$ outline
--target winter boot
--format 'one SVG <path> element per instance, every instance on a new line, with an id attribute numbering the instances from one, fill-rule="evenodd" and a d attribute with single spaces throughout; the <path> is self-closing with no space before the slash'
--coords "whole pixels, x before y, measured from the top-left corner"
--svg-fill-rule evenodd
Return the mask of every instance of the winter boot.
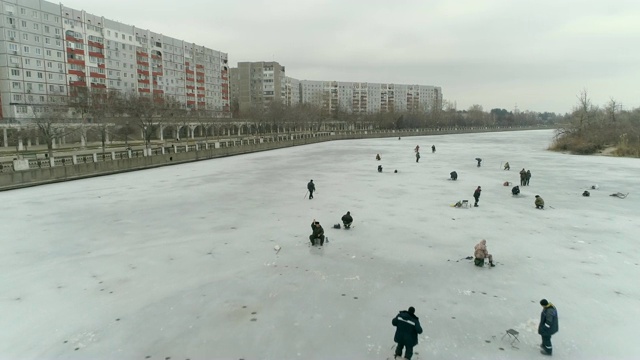
<path id="1" fill-rule="evenodd" d="M 493 262 L 493 261 L 488 262 L 490 263 L 490 267 L 495 267 L 494 263 Z"/>

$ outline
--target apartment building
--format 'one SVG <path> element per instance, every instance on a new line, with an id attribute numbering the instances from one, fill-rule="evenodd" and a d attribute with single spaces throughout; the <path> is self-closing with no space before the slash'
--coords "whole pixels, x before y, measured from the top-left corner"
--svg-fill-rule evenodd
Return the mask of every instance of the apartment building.
<path id="1" fill-rule="evenodd" d="M 287 93 L 287 83 L 285 73 L 285 67 L 276 62 L 261 62 L 238 62 L 237 68 L 231 68 L 231 96 L 238 104 L 240 112 L 247 112 L 256 106 L 266 107 L 270 103 L 274 101 L 285 103 L 291 102 L 287 99 L 289 95 L 294 96 Z"/>
<path id="2" fill-rule="evenodd" d="M 433 107 L 442 105 L 442 92 L 440 87 L 420 85 L 390 84 L 353 82 L 322 81 L 300 80 L 301 102 L 315 104 L 322 107 L 327 112 L 345 111 L 351 113 L 403 112 L 429 112 Z"/>
<path id="3" fill-rule="evenodd" d="M 79 10 L 41 0 L 0 0 L 0 121 L 26 120 L 34 117 L 41 110 L 43 105 L 59 97 L 72 95 L 80 89 L 99 89 L 138 93 L 158 97 L 173 97 L 187 109 L 207 111 L 218 116 L 228 116 L 230 103 L 228 57 L 226 53 L 108 19 Z"/>

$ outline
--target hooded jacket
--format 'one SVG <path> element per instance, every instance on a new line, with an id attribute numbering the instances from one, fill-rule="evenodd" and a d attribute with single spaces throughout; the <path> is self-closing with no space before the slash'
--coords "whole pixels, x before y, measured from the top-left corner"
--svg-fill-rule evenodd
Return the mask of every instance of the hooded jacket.
<path id="1" fill-rule="evenodd" d="M 558 317 L 557 310 L 553 304 L 550 303 L 543 308 L 541 315 L 540 323 L 538 329 L 538 334 L 545 336 L 549 336 L 554 334 L 558 332 L 559 328 L 558 321 Z"/>
<path id="2" fill-rule="evenodd" d="M 475 258 L 482 259 L 484 259 L 488 257 L 488 251 L 486 245 L 486 240 L 482 239 L 475 247 L 475 251 L 474 254 Z"/>
<path id="3" fill-rule="evenodd" d="M 421 334 L 423 331 L 420 325 L 419 318 L 405 310 L 402 310 L 392 321 L 392 325 L 396 327 L 394 339 L 395 343 L 403 344 L 409 346 L 414 346 L 418 344 L 418 334 Z"/>

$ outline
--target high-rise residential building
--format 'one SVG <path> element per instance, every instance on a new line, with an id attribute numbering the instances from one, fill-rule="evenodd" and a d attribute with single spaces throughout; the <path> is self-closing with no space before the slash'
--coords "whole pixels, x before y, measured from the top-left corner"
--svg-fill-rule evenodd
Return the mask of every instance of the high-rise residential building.
<path id="1" fill-rule="evenodd" d="M 17 120 L 32 118 L 47 103 L 56 97 L 72 95 L 80 89 L 97 89 L 131 91 L 158 97 L 172 97 L 188 109 L 209 111 L 220 116 L 226 116 L 229 112 L 229 98 L 228 55 L 219 51 L 108 19 L 79 10 L 41 0 L 0 0 L 0 100 L 0 119 Z"/>
<path id="2" fill-rule="evenodd" d="M 287 103 L 287 93 L 286 84 L 285 67 L 276 62 L 261 62 L 238 62 L 237 68 L 231 68 L 231 96 L 233 101 L 237 101 L 240 112 L 247 112 L 256 106 L 265 107 L 275 100 L 283 103 Z"/>
<path id="3" fill-rule="evenodd" d="M 329 112 L 342 111 L 354 113 L 401 112 L 427 112 L 442 105 L 442 92 L 440 87 L 420 85 L 390 84 L 353 82 L 322 81 L 300 80 L 301 103 L 310 103 L 318 105 L 324 110 Z"/>

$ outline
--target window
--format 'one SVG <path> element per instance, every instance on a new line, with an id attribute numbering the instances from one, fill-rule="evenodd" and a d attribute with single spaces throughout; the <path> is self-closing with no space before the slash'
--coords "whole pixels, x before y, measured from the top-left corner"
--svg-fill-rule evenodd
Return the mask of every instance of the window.
<path id="1" fill-rule="evenodd" d="M 45 44 L 50 44 L 50 38 L 46 37 L 45 37 L 44 41 L 45 39 Z"/>
<path id="2" fill-rule="evenodd" d="M 23 49 L 23 53 L 28 53 L 30 52 L 30 48 L 28 46 L 24 46 Z"/>
<path id="3" fill-rule="evenodd" d="M 64 92 L 64 86 L 60 85 L 59 87 L 59 91 L 62 92 Z"/>
<path id="4" fill-rule="evenodd" d="M 39 30 L 39 25 L 38 23 L 34 23 L 33 25 L 33 29 L 35 30 Z"/>
<path id="5" fill-rule="evenodd" d="M 22 101 L 22 95 L 16 94 L 13 95 L 13 100 L 17 102 L 18 101 Z"/>
<path id="6" fill-rule="evenodd" d="M 43 19 L 48 21 L 49 19 L 49 15 L 47 14 L 43 14 Z"/>
<path id="7" fill-rule="evenodd" d="M 24 39 L 22 40 L 27 40 L 28 42 L 28 35 L 27 33 L 23 33 L 22 38 Z"/>
<path id="8" fill-rule="evenodd" d="M 39 91 L 44 91 L 44 84 L 38 84 L 38 87 Z M 42 101 L 44 101 L 43 99 Z"/>
<path id="9" fill-rule="evenodd" d="M 52 51 L 50 50 L 46 50 L 46 56 L 52 56 Z"/>
<path id="10" fill-rule="evenodd" d="M 20 70 L 15 69 L 11 69 L 11 75 L 14 76 L 19 76 L 20 74 Z"/>
<path id="11" fill-rule="evenodd" d="M 34 18 L 38 18 L 38 12 L 36 11 L 32 11 L 32 17 Z"/>
<path id="12" fill-rule="evenodd" d="M 55 28 L 55 31 L 54 31 L 56 35 L 60 35 L 61 34 L 61 30 L 59 28 Z"/>
<path id="13" fill-rule="evenodd" d="M 17 90 L 21 89 L 21 83 L 19 82 L 12 82 L 12 89 Z"/>
<path id="14" fill-rule="evenodd" d="M 38 47 L 36 49 L 35 47 L 35 52 L 37 55 L 41 55 L 42 51 L 42 49 Z"/>
<path id="15" fill-rule="evenodd" d="M 53 74 L 52 73 L 48 73 L 48 78 L 49 80 L 53 80 Z"/>
<path id="16" fill-rule="evenodd" d="M 34 36 L 34 38 L 35 42 L 39 43 L 40 41 L 40 37 L 38 36 Z"/>
<path id="17" fill-rule="evenodd" d="M 16 106 L 16 113 L 25 114 L 27 113 L 27 106 Z"/>
<path id="18" fill-rule="evenodd" d="M 9 43 L 8 45 L 8 49 L 11 51 L 16 52 L 18 51 L 18 45 L 13 43 Z"/>
<path id="19" fill-rule="evenodd" d="M 36 65 L 37 67 L 41 67 L 42 65 L 42 61 L 40 60 L 36 60 Z"/>
<path id="20" fill-rule="evenodd" d="M 62 58 L 62 52 L 58 51 L 57 52 L 57 56 L 58 58 Z"/>
<path id="21" fill-rule="evenodd" d="M 26 65 L 30 65 L 31 63 L 31 59 L 27 59 L 29 58 L 25 59 L 24 60 L 24 64 Z"/>
<path id="22" fill-rule="evenodd" d="M 26 14 L 26 10 L 25 8 L 21 8 L 20 11 L 21 15 L 25 15 Z"/>
<path id="23" fill-rule="evenodd" d="M 39 79 L 43 79 L 43 73 L 41 72 L 37 72 L 37 78 Z"/>

